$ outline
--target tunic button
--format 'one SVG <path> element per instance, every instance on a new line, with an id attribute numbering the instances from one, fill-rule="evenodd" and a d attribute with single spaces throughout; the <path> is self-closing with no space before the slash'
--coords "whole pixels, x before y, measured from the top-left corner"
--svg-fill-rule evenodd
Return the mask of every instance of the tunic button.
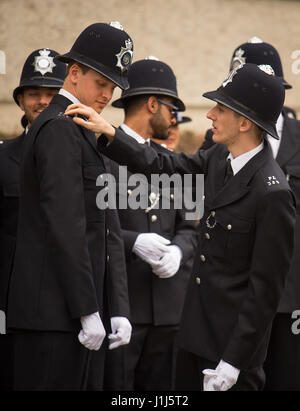
<path id="1" fill-rule="evenodd" d="M 205 233 L 205 235 L 206 239 L 210 240 L 210 238 L 211 238 L 209 233 Z"/>
<path id="2" fill-rule="evenodd" d="M 203 255 L 201 255 L 200 258 L 202 262 L 205 262 L 206 260 L 205 256 Z"/>
<path id="3" fill-rule="evenodd" d="M 150 197 L 149 195 L 150 201 L 155 201 L 157 196 L 154 192 L 151 192 Z"/>
<path id="4" fill-rule="evenodd" d="M 197 285 L 200 285 L 201 283 L 201 279 L 198 277 L 196 277 L 196 281 Z"/>
<path id="5" fill-rule="evenodd" d="M 233 227 L 229 224 L 227 227 L 228 230 L 230 231 L 232 228 Z"/>
<path id="6" fill-rule="evenodd" d="M 107 236 L 109 236 L 110 232 L 108 228 L 107 231 Z"/>
<path id="7" fill-rule="evenodd" d="M 109 262 L 110 258 L 108 254 L 107 257 L 107 262 Z"/>
<path id="8" fill-rule="evenodd" d="M 216 213 L 215 211 L 211 211 L 211 216 L 214 217 L 215 217 Z"/>
<path id="9" fill-rule="evenodd" d="M 157 220 L 157 216 L 156 215 L 152 215 L 151 220 L 152 222 L 156 222 Z"/>
<path id="10" fill-rule="evenodd" d="M 174 194 L 171 194 L 170 196 L 171 200 L 174 200 Z"/>
<path id="11" fill-rule="evenodd" d="M 127 192 L 129 196 L 130 195 L 132 194 L 132 190 L 129 189 Z"/>

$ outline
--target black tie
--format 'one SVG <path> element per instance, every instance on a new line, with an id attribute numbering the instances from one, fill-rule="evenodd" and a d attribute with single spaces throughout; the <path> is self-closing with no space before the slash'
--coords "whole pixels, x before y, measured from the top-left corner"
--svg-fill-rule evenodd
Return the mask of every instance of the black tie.
<path id="1" fill-rule="evenodd" d="M 231 177 L 233 177 L 233 171 L 231 166 L 231 162 L 230 158 L 228 158 L 226 164 L 225 176 L 224 180 L 224 184 L 226 184 Z"/>

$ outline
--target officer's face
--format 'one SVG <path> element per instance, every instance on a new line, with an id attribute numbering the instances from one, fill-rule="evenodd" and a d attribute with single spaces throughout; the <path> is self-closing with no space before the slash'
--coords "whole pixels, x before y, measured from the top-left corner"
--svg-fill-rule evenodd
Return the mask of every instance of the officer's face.
<path id="1" fill-rule="evenodd" d="M 50 103 L 54 95 L 58 93 L 59 88 L 55 88 L 41 87 L 31 88 L 27 87 L 23 89 L 23 94 L 18 95 L 17 99 L 20 105 L 20 107 L 25 113 L 26 117 L 28 121 L 28 126 L 30 126 L 33 121 Z"/>
<path id="2" fill-rule="evenodd" d="M 159 102 L 157 111 L 153 115 L 150 120 L 150 124 L 152 128 L 153 137 L 160 139 L 167 139 L 169 130 L 171 125 L 175 124 L 176 120 L 175 119 L 171 108 Z M 165 102 L 170 104 L 174 104 L 173 99 L 165 97 L 160 99 Z"/>
<path id="3" fill-rule="evenodd" d="M 229 145 L 235 142 L 240 130 L 240 117 L 232 110 L 221 104 L 217 103 L 215 107 L 210 110 L 206 115 L 208 119 L 212 120 L 213 141 L 216 143 L 224 144 L 228 146 Z"/>
<path id="4" fill-rule="evenodd" d="M 97 113 L 101 113 L 105 106 L 108 104 L 112 97 L 116 84 L 110 80 L 95 71 L 91 69 L 84 73 L 79 69 L 76 74 L 75 83 L 75 96 L 79 99 L 81 103 L 93 108 Z"/>

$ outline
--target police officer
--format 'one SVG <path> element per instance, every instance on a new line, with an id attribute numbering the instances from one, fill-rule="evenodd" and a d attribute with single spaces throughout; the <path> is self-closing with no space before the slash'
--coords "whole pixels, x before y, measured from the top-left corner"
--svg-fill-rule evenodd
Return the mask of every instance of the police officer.
<path id="1" fill-rule="evenodd" d="M 193 271 L 187 292 L 179 334 L 180 351 L 178 357 L 176 389 L 200 390 L 202 386 L 202 373 L 204 373 L 203 390 L 258 390 L 263 388 L 264 382 L 263 363 L 265 359 L 272 323 L 282 293 L 292 254 L 295 217 L 294 198 L 282 171 L 273 158 L 270 148 L 263 138 L 263 131 L 278 139 L 275 123 L 282 109 L 284 98 L 284 86 L 270 71 L 252 64 L 244 64 L 232 70 L 229 76 L 216 91 L 205 93 L 203 96 L 217 102 L 216 106 L 208 112 L 207 117 L 213 121 L 214 140 L 219 143 L 209 150 L 200 150 L 194 155 L 158 153 L 148 147 L 140 146 L 110 125 L 94 111 L 69 107 L 67 113 L 80 114 L 83 110 L 87 120 L 79 119 L 88 127 L 105 135 L 98 139 L 98 146 L 101 151 L 121 164 L 127 164 L 130 170 L 142 172 L 149 177 L 153 172 L 180 173 L 205 173 L 205 210 L 201 220 L 200 235 Z"/>
<path id="2" fill-rule="evenodd" d="M 300 382 L 298 376 L 300 368 L 300 363 L 297 359 L 297 353 L 300 349 L 300 337 L 291 333 L 292 321 L 291 314 L 300 307 L 300 277 L 299 273 L 300 257 L 298 252 L 300 244 L 300 223 L 297 218 L 295 233 L 295 245 L 290 270 L 287 277 L 285 291 L 282 297 L 273 325 L 267 359 L 265 364 L 266 380 L 266 390 L 300 390 Z M 300 171 L 299 167 L 300 159 L 300 122 L 289 115 L 290 109 L 284 107 L 276 123 L 276 127 L 279 140 L 275 140 L 271 135 L 266 136 L 272 148 L 273 156 L 283 171 L 297 201 L 297 214 L 299 213 L 300 195 Z M 238 62 L 249 62 L 260 65 L 270 66 L 281 80 L 286 89 L 290 89 L 291 85 L 284 79 L 281 60 L 277 50 L 271 45 L 255 37 L 235 49 L 232 57 L 231 68 Z M 208 138 L 205 144 L 210 147 L 212 139 Z"/>
<path id="3" fill-rule="evenodd" d="M 15 334 L 15 390 L 68 390 L 101 389 L 105 347 L 102 343 L 111 326 L 110 343 L 111 348 L 129 342 L 131 329 L 128 319 L 128 299 L 123 257 L 123 248 L 118 218 L 115 212 L 99 210 L 96 205 L 96 178 L 106 172 L 105 159 L 98 153 L 94 135 L 75 125 L 73 120 L 62 115 L 70 102 L 81 101 L 93 107 L 99 112 L 107 105 L 116 86 L 127 87 L 127 70 L 131 63 L 133 48 L 132 40 L 119 24 L 95 23 L 84 30 L 77 38 L 70 52 L 56 57 L 56 61 L 68 62 L 67 74 L 63 87 L 50 104 L 32 124 L 23 144 L 23 157 L 21 169 L 21 187 L 19 219 L 16 252 L 8 299 L 8 326 Z"/>
<path id="4" fill-rule="evenodd" d="M 130 344 L 117 351 L 111 353 L 107 362 L 107 389 L 122 390 L 171 390 L 174 370 L 175 348 L 175 340 L 182 311 L 185 293 L 191 269 L 196 240 L 194 222 L 185 220 L 185 209 L 179 210 L 174 208 L 174 189 L 167 194 L 157 187 L 148 187 L 140 201 L 146 200 L 147 208 L 130 209 L 130 207 L 118 210 L 123 233 L 126 255 L 131 318 L 133 330 Z M 173 110 L 179 108 L 184 111 L 185 106 L 178 96 L 175 76 L 171 68 L 164 62 L 148 57 L 133 64 L 130 69 L 128 78 L 130 87 L 122 92 L 122 97 L 112 103 L 113 107 L 124 108 L 125 118 L 120 128 L 141 144 L 149 144 L 156 152 L 165 152 L 168 150 L 149 140 L 154 136 L 159 136 L 163 139 L 167 138 L 168 132 L 174 121 Z M 117 163 L 113 162 L 112 172 L 117 182 L 117 187 L 120 187 L 119 173 L 122 172 Z M 133 193 L 134 187 L 128 186 L 127 193 L 129 200 Z M 171 205 L 166 209 L 162 206 L 165 199 Z M 128 172 L 127 185 L 133 176 Z M 120 374 L 120 363 L 125 371 Z M 117 194 L 122 193 L 121 188 Z"/>
<path id="5" fill-rule="evenodd" d="M 284 79 L 282 64 L 278 51 L 271 44 L 264 42 L 259 38 L 255 36 L 248 40 L 248 42 L 242 44 L 237 47 L 236 48 L 233 53 L 230 64 L 230 70 L 242 63 L 251 63 L 259 65 L 265 65 L 271 67 L 277 77 L 281 79 L 282 83 L 286 89 L 290 89 L 293 87 Z M 279 117 L 277 127 L 279 132 L 282 128 L 284 119 L 291 118 L 296 118 L 296 114 L 293 109 L 284 106 L 282 112 Z M 211 128 L 206 132 L 201 149 L 209 149 L 214 143 L 212 136 L 213 134 Z M 271 145 L 277 145 L 279 148 L 279 141 L 277 142 L 270 136 L 268 139 Z M 281 132 L 279 134 L 281 137 Z"/>
<path id="6" fill-rule="evenodd" d="M 13 92 L 13 97 L 15 101 L 25 113 L 22 120 L 25 131 L 20 136 L 12 140 L 2 140 L 0 148 L 0 247 L 2 255 L 0 261 L 0 309 L 6 312 L 7 292 L 15 248 L 17 228 L 20 187 L 20 166 L 23 141 L 33 120 L 48 106 L 52 98 L 59 90 L 63 83 L 65 77 L 66 65 L 61 62 L 54 63 L 54 57 L 59 53 L 50 49 L 44 48 L 33 51 L 26 60 L 23 67 L 19 85 Z M 1 347 L 0 352 L 0 388 L 11 387 L 12 375 L 12 359 L 13 335 L 0 336 Z"/>
<path id="7" fill-rule="evenodd" d="M 168 134 L 167 139 L 162 139 L 152 138 L 152 141 L 157 142 L 155 143 L 160 144 L 172 151 L 176 150 L 180 141 L 180 135 L 179 124 L 180 124 L 192 121 L 190 117 L 184 116 L 183 117 L 182 112 L 177 111 L 179 112 L 175 112 L 175 118 L 176 122 L 170 126 Z"/>

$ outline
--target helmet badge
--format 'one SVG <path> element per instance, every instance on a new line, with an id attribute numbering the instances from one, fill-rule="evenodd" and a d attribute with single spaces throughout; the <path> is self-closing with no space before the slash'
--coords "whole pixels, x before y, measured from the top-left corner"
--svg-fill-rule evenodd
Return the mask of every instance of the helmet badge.
<path id="1" fill-rule="evenodd" d="M 39 50 L 39 56 L 35 56 L 33 64 L 36 72 L 40 72 L 43 75 L 47 73 L 52 73 L 53 71 L 52 69 L 57 65 L 53 62 L 54 58 L 49 56 L 50 52 L 50 50 L 44 49 L 43 50 Z"/>
<path id="2" fill-rule="evenodd" d="M 272 67 L 273 66 L 267 65 L 259 65 L 258 67 L 267 74 L 271 76 L 275 76 L 275 73 Z"/>
<path id="3" fill-rule="evenodd" d="M 244 53 L 244 50 L 240 48 L 237 50 L 236 51 L 234 57 L 233 57 L 231 66 L 233 69 L 241 64 L 245 64 L 246 62 L 246 57 L 243 57 Z"/>
<path id="4" fill-rule="evenodd" d="M 120 51 L 116 56 L 118 60 L 116 66 L 120 68 L 122 72 L 128 69 L 131 63 L 133 55 L 132 47 L 133 45 L 130 39 L 126 40 L 125 41 L 125 48 L 123 47 L 122 46 Z"/>
<path id="5" fill-rule="evenodd" d="M 237 73 L 238 70 L 243 67 L 245 63 L 239 63 L 241 64 L 232 69 L 230 73 L 229 74 L 229 75 L 224 81 L 222 84 L 223 88 L 224 87 L 229 83 L 232 82 L 233 78 Z"/>

